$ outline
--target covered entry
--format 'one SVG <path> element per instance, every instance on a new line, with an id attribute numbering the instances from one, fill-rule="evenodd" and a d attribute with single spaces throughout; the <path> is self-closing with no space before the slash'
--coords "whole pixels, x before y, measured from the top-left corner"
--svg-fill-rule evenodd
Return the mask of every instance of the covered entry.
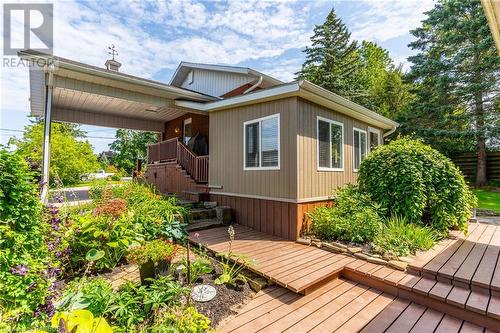
<path id="1" fill-rule="evenodd" d="M 20 57 L 31 64 L 30 69 L 30 97 L 31 115 L 45 117 L 45 123 L 42 172 L 43 178 L 42 200 L 46 200 L 48 191 L 50 154 L 50 124 L 53 120 L 80 124 L 156 132 L 160 133 L 160 140 L 165 137 L 169 122 L 183 117 L 188 114 L 188 110 L 175 106 L 175 100 L 183 100 L 201 102 L 214 101 L 216 98 L 173 86 L 121 73 L 118 71 L 120 64 L 113 60 L 108 60 L 106 64 L 107 68 L 101 68 L 29 50 L 18 53 Z M 189 110 L 190 114 L 201 116 L 208 122 L 207 112 Z"/>

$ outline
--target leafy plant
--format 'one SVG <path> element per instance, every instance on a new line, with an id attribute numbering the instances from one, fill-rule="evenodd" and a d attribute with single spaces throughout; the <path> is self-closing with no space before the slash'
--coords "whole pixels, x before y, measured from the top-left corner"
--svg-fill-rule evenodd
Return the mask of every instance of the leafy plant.
<path id="1" fill-rule="evenodd" d="M 113 331 L 105 318 L 99 317 L 95 318 L 91 311 L 79 309 L 71 312 L 58 312 L 51 318 L 52 327 L 57 328 L 59 333 L 112 333 Z"/>
<path id="2" fill-rule="evenodd" d="M 195 283 L 202 275 L 208 274 L 213 271 L 210 260 L 207 256 L 199 254 L 194 261 L 190 262 L 190 281 L 187 281 L 191 284 Z M 187 277 L 187 268 L 188 264 L 187 262 L 187 258 L 183 258 L 183 267 L 182 273 Z"/>
<path id="3" fill-rule="evenodd" d="M 194 333 L 203 333 L 210 330 L 210 319 L 196 311 L 194 307 L 175 307 L 171 308 L 167 308 L 159 314 L 159 318 L 157 319 L 155 324 L 151 327 L 151 331 L 154 333 L 173 332 Z"/>
<path id="4" fill-rule="evenodd" d="M 36 321 L 31 314 L 35 311 L 41 312 L 39 318 L 43 318 L 43 313 L 48 312 L 52 316 L 52 306 L 49 289 L 52 284 L 52 279 L 59 269 L 59 264 L 48 249 L 46 236 L 51 227 L 42 218 L 42 207 L 39 200 L 37 187 L 27 164 L 19 154 L 7 151 L 0 146 L 0 318 L 0 330 L 14 331 L 29 327 L 36 327 Z"/>
<path id="5" fill-rule="evenodd" d="M 59 301 L 58 311 L 71 311 L 79 309 L 86 309 L 96 316 L 100 316 L 104 315 L 108 307 L 113 294 L 113 290 L 111 285 L 105 278 L 91 278 L 83 277 L 70 282 L 64 292 L 63 295 Z"/>
<path id="6" fill-rule="evenodd" d="M 374 244 L 381 248 L 385 253 L 389 253 L 401 256 L 405 256 L 409 254 L 413 254 L 418 250 L 428 250 L 434 245 L 436 238 L 436 233 L 430 228 L 408 223 L 404 217 L 392 216 L 391 218 L 387 219 L 381 232 L 375 237 Z"/>
<path id="7" fill-rule="evenodd" d="M 318 207 L 308 214 L 312 222 L 312 231 L 319 237 L 325 239 L 335 239 L 348 241 L 357 243 L 361 243 L 372 240 L 382 227 L 382 223 L 378 214 L 379 208 L 371 200 L 369 196 L 363 193 L 356 187 L 352 185 L 347 185 L 346 187 L 338 189 L 336 193 L 337 197 L 334 206 L 330 207 Z"/>
<path id="8" fill-rule="evenodd" d="M 158 239 L 159 240 L 147 241 L 141 246 L 132 248 L 129 253 L 127 257 L 130 261 L 139 265 L 144 264 L 148 262 L 152 262 L 156 263 L 162 260 L 170 261 L 173 257 L 175 253 L 176 247 L 173 243 Z"/>
<path id="9" fill-rule="evenodd" d="M 447 158 L 436 150 L 418 140 L 413 140 L 406 138 L 401 138 L 378 148 L 369 154 L 360 166 L 358 182 L 361 190 L 370 194 L 373 200 L 379 204 L 384 211 L 386 216 L 397 215 L 403 217 L 410 223 L 419 223 L 423 221 L 437 230 L 445 232 L 452 228 L 466 230 L 467 222 L 471 214 L 471 210 L 476 204 L 476 198 L 469 189 L 459 169 Z"/>

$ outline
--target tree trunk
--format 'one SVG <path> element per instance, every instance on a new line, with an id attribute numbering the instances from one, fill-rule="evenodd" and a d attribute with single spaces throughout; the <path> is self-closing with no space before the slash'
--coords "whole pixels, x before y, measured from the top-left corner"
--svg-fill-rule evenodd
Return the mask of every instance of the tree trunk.
<path id="1" fill-rule="evenodd" d="M 479 187 L 487 185 L 487 164 L 486 143 L 484 129 L 484 112 L 483 105 L 482 92 L 477 92 L 475 98 L 476 129 L 477 133 L 477 165 L 476 180 L 475 185 Z"/>

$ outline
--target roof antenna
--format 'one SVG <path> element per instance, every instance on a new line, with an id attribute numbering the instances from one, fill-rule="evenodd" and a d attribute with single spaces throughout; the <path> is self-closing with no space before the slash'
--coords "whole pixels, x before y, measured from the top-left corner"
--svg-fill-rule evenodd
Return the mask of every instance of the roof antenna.
<path id="1" fill-rule="evenodd" d="M 117 52 L 114 44 L 110 44 L 112 45 L 107 48 L 111 51 L 108 51 L 108 54 L 112 55 L 112 59 L 108 59 L 105 64 L 106 68 L 109 70 L 116 71 L 118 72 L 121 65 L 122 64 L 115 60 L 115 56 L 119 55 L 118 54 L 118 52 Z"/>

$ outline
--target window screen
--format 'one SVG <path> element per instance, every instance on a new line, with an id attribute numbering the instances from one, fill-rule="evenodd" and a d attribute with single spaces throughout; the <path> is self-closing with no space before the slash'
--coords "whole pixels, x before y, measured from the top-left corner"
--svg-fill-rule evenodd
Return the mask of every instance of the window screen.
<path id="1" fill-rule="evenodd" d="M 365 157 L 367 153 L 367 135 L 365 131 L 354 129 L 353 132 L 354 133 L 353 138 L 353 166 L 354 170 L 358 170 L 360 166 L 361 163 Z"/>
<path id="2" fill-rule="evenodd" d="M 279 168 L 280 139 L 279 138 L 279 115 L 268 117 L 249 122 L 244 124 L 245 132 L 245 168 Z"/>
<path id="3" fill-rule="evenodd" d="M 318 167 L 328 169 L 343 169 L 343 127 L 341 124 L 331 121 L 318 119 Z"/>
<path id="4" fill-rule="evenodd" d="M 273 117 L 273 118 L 262 120 L 261 124 L 262 132 L 261 138 L 262 142 L 262 167 L 278 166 L 279 148 L 279 122 L 277 117 Z"/>

